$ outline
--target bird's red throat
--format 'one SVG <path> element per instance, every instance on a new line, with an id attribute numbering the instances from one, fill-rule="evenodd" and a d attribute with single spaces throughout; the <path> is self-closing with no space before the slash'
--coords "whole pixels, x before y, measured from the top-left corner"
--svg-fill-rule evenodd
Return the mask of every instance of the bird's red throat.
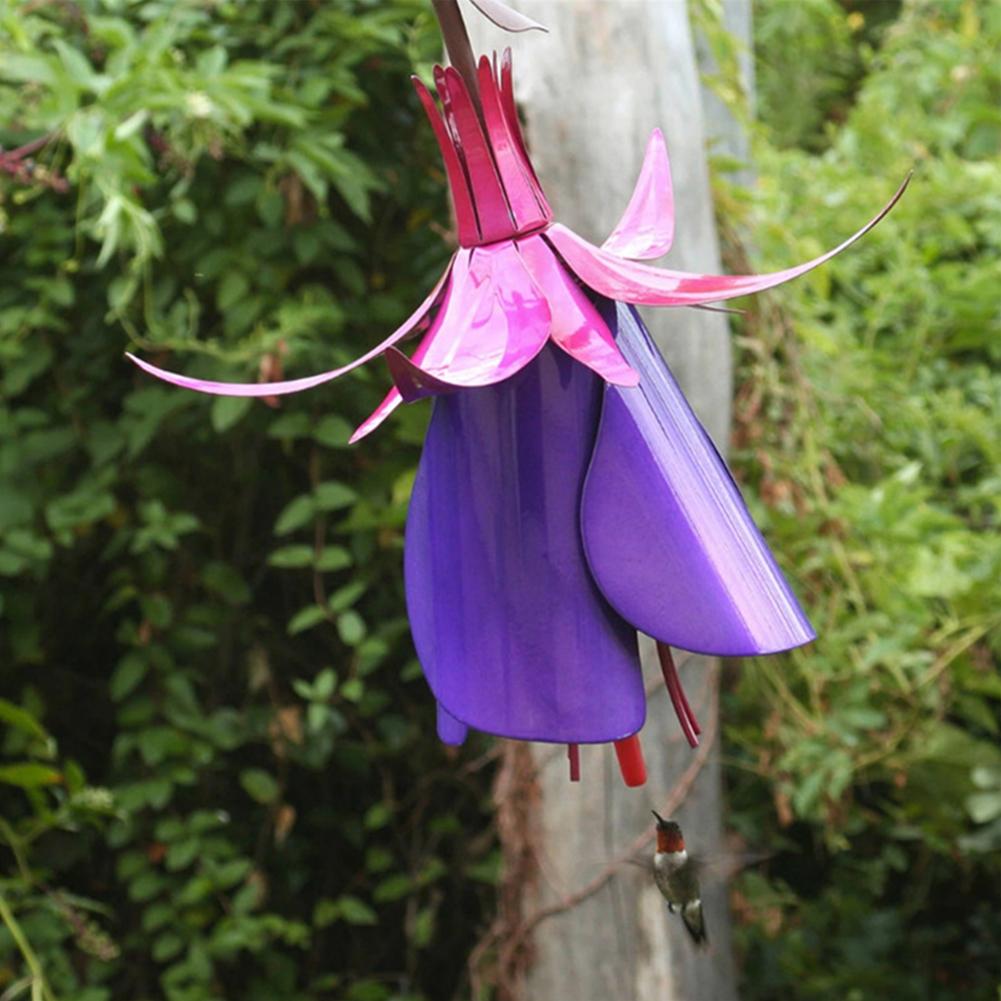
<path id="1" fill-rule="evenodd" d="M 680 833 L 675 833 L 657 829 L 657 851 L 663 853 L 674 853 L 684 851 L 685 847 L 684 839 Z"/>

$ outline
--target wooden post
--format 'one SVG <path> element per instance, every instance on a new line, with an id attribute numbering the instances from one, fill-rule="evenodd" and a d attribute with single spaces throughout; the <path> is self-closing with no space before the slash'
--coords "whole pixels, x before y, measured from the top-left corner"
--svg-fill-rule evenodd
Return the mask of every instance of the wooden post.
<path id="1" fill-rule="evenodd" d="M 697 951 L 643 869 L 623 863 L 610 874 L 607 867 L 652 830 L 651 808 L 679 820 L 690 846 L 709 853 L 721 851 L 721 809 L 716 706 L 717 663 L 703 658 L 678 659 L 693 710 L 703 725 L 703 747 L 693 752 L 686 743 L 662 684 L 653 642 L 643 643 L 647 676 L 653 689 L 643 741 L 649 776 L 644 788 L 624 787 L 610 747 L 580 747 L 580 782 L 569 783 L 564 750 L 538 745 L 533 752 L 539 794 L 527 822 L 535 827 L 537 866 L 533 879 L 526 874 L 524 830 L 518 833 L 517 885 L 505 887 L 508 932 L 514 896 L 523 920 L 531 924 L 531 948 L 520 953 L 522 977 L 508 977 L 499 995 L 528 1001 L 670 1001 L 726 1001 L 736 996 L 726 888 L 709 880 L 703 892 L 711 949 Z M 590 0 L 508 0 L 550 28 L 549 34 L 504 35 L 471 13 L 467 18 L 477 54 L 513 45 L 516 97 L 524 114 L 532 159 L 558 219 L 600 245 L 629 200 L 651 129 L 660 126 L 668 139 L 677 209 L 677 242 L 666 263 L 685 270 L 719 272 L 720 264 L 706 165 L 706 139 L 694 43 L 684 0 L 632 2 Z M 727 446 L 731 395 L 731 355 L 725 316 L 686 309 L 645 310 L 643 317 L 697 412 L 722 452 Z M 517 965 L 518 948 L 502 941 L 493 943 L 500 958 Z M 514 816 L 511 804 L 503 803 L 502 816 Z"/>

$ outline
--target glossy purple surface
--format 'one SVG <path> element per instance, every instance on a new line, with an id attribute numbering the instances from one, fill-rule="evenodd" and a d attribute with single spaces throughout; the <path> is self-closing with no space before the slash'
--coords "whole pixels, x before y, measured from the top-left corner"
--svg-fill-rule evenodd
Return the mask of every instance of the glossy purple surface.
<path id="1" fill-rule="evenodd" d="M 661 129 L 655 129 L 650 137 L 639 176 L 629 203 L 621 219 L 602 246 L 603 250 L 628 259 L 652 259 L 666 254 L 673 244 L 675 217 L 672 181 L 666 144 Z"/>
<path id="2" fill-rule="evenodd" d="M 779 652 L 807 643 L 816 636 L 753 521 L 726 466 L 688 404 L 633 308 L 606 302 L 604 312 L 628 361 L 641 374 L 640 386 L 629 390 L 607 385 L 596 444 L 583 495 L 581 521 L 588 563 L 604 595 L 620 615 L 641 631 L 675 647 L 708 654 L 731 656 Z"/>
<path id="3" fill-rule="evenodd" d="M 578 743 L 616 740 L 636 732 L 643 723 L 646 708 L 634 630 L 610 609 L 595 586 L 584 557 L 579 524 L 580 493 L 598 420 L 602 382 L 588 370 L 549 345 L 529 367 L 501 385 L 437 397 L 410 504 L 405 542 L 405 578 L 408 610 L 417 653 L 436 698 L 452 717 L 480 730 L 513 738 Z"/>
<path id="4" fill-rule="evenodd" d="M 437 735 L 443 743 L 454 746 L 459 746 L 464 742 L 468 734 L 468 727 L 450 714 L 440 703 L 436 703 L 437 721 Z"/>

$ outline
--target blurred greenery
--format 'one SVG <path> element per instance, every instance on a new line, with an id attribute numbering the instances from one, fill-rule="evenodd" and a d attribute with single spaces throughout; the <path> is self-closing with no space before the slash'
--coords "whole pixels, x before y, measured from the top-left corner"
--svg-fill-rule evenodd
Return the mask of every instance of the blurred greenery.
<path id="1" fill-rule="evenodd" d="M 762 269 L 814 256 L 874 213 L 912 168 L 911 187 L 892 214 L 849 252 L 779 293 L 754 301 L 740 332 L 734 461 L 760 523 L 804 597 L 820 639 L 804 650 L 743 665 L 724 706 L 730 824 L 751 842 L 777 853 L 764 867 L 740 880 L 735 896 L 746 998 L 996 998 L 1001 986 L 1001 251 L 1001 5 L 974 2 L 875 4 L 811 0 L 756 5 L 758 112 L 753 193 L 726 184 L 724 163 L 717 184 L 735 270 L 747 265 L 733 227 L 742 223 Z"/>
<path id="2" fill-rule="evenodd" d="M 28 174 L 8 171 L 0 183 L 3 274 L 0 296 L 0 726 L 0 996 L 72 999 L 401 999 L 451 994 L 491 902 L 495 845 L 484 778 L 455 768 L 433 739 L 434 717 L 409 640 L 399 573 L 403 519 L 426 414 L 410 407 L 365 449 L 345 449 L 348 433 L 382 397 L 387 379 L 377 366 L 338 387 L 275 403 L 212 399 L 156 385 L 121 357 L 129 345 L 156 359 L 183 350 L 192 370 L 253 379 L 260 369 L 302 372 L 335 367 L 377 340 L 423 298 L 449 254 L 442 169 L 407 75 L 437 54 L 437 31 L 421 0 L 325 4 L 117 2 L 25 3 L 0 7 L 0 146 L 6 150 L 49 136 Z"/>
<path id="3" fill-rule="evenodd" d="M 437 37 L 423 0 L 342 0 L 331 2 L 0 1 L 0 149 L 46 140 L 19 164 L 0 155 L 0 936 L 0 996 L 84 1001 L 337 998 L 346 1001 L 430 1001 L 466 996 L 465 958 L 493 914 L 498 861 L 484 743 L 444 752 L 407 632 L 399 570 L 403 520 L 427 409 L 403 407 L 363 449 L 345 449 L 348 435 L 386 390 L 377 365 L 337 385 L 280 401 L 214 400 L 152 384 L 121 359 L 128 346 L 194 374 L 246 379 L 335 368 L 375 342 L 425 296 L 449 252 L 442 168 L 406 78 L 437 55 Z M 755 5 L 759 118 L 753 191 L 733 187 L 716 164 L 721 227 L 733 268 L 779 266 L 817 253 L 873 213 L 911 167 L 916 178 L 896 212 L 851 252 L 784 291 L 752 302 L 740 329 L 734 460 L 756 514 L 807 603 L 822 639 L 800 653 L 735 666 L 723 709 L 730 828 L 774 856 L 737 883 L 734 900 L 746 998 L 997 998 L 1001 960 L 1001 532 L 1001 6 L 967 1 L 763 0 Z M 692 4 L 712 35 L 716 0 Z"/>

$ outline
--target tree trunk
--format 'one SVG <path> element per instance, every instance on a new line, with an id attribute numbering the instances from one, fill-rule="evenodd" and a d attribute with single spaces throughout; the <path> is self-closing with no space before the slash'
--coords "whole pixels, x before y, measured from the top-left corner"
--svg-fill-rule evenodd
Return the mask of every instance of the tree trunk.
<path id="1" fill-rule="evenodd" d="M 726 889 L 710 881 L 702 888 L 711 948 L 695 950 L 677 916 L 670 915 L 649 874 L 638 866 L 608 864 L 626 855 L 637 838 L 652 830 L 651 807 L 679 820 L 691 848 L 710 853 L 721 851 L 721 807 L 715 696 L 719 665 L 705 658 L 690 658 L 680 671 L 704 733 L 704 748 L 689 750 L 662 685 L 653 689 L 642 739 L 650 777 L 645 787 L 630 790 L 623 785 L 610 747 L 581 747 L 581 783 L 569 784 L 565 755 L 541 744 L 532 751 L 540 793 L 530 819 L 537 829 L 538 870 L 533 881 L 526 874 L 523 849 L 506 840 L 508 874 L 518 884 L 520 916 L 532 926 L 531 957 L 520 993 L 525 1001 L 725 1001 L 736 996 Z M 472 12 L 467 16 L 477 52 L 513 46 L 516 94 L 525 117 L 532 158 L 557 218 L 600 245 L 627 204 L 651 129 L 661 127 L 669 145 L 677 211 L 677 242 L 666 262 L 684 270 L 718 272 L 720 264 L 707 172 L 701 91 L 686 2 L 611 2 L 607 0 L 521 0 L 515 5 L 550 28 L 549 34 L 503 35 Z M 691 403 L 722 452 L 726 448 L 730 415 L 731 359 L 725 317 L 691 309 L 645 310 L 645 320 Z M 659 676 L 652 642 L 643 640 L 644 662 L 648 683 Z M 499 808 L 524 819 L 524 794 L 516 810 L 501 802 Z"/>

